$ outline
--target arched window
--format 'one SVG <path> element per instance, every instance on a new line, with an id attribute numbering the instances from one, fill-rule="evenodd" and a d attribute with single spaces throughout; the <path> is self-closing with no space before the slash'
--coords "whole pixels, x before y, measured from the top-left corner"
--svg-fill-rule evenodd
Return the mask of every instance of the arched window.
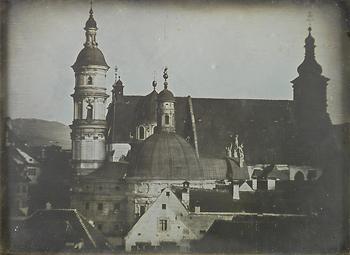
<path id="1" fill-rule="evenodd" d="M 88 78 L 88 82 L 87 83 L 88 85 L 92 85 L 92 77 L 90 75 Z"/>
<path id="2" fill-rule="evenodd" d="M 139 139 L 143 140 L 144 138 L 145 140 L 145 130 L 143 126 L 140 126 L 139 129 Z"/>
<path id="3" fill-rule="evenodd" d="M 92 120 L 93 118 L 93 106 L 90 104 L 88 104 L 87 107 L 87 120 Z"/>
<path id="4" fill-rule="evenodd" d="M 165 115 L 165 124 L 168 125 L 170 124 L 170 120 L 169 115 Z"/>
<path id="5" fill-rule="evenodd" d="M 304 176 L 302 172 L 298 171 L 295 175 L 294 179 L 295 181 L 295 182 L 299 183 L 304 181 Z"/>

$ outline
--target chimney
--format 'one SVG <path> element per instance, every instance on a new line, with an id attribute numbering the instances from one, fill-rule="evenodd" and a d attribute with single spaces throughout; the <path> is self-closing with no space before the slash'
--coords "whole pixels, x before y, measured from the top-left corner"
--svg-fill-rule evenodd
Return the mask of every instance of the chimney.
<path id="1" fill-rule="evenodd" d="M 239 166 L 242 167 L 244 166 L 244 157 L 245 157 L 243 148 L 244 148 L 243 144 L 242 143 L 239 147 L 238 145 L 239 159 Z"/>
<path id="2" fill-rule="evenodd" d="M 226 157 L 231 158 L 232 158 L 232 148 L 233 146 L 231 142 L 230 146 L 226 146 L 225 148 L 226 152 Z"/>
<path id="3" fill-rule="evenodd" d="M 268 179 L 267 182 L 268 190 L 275 190 L 276 180 L 274 179 Z"/>
<path id="4" fill-rule="evenodd" d="M 257 178 L 253 178 L 252 181 L 252 188 L 253 190 L 257 190 Z"/>
<path id="5" fill-rule="evenodd" d="M 189 189 L 189 182 L 185 181 L 183 184 L 182 195 L 182 202 L 187 209 L 189 209 L 190 198 Z"/>
<path id="6" fill-rule="evenodd" d="M 232 184 L 233 199 L 235 200 L 239 200 L 240 199 L 239 192 L 239 183 L 237 181 L 233 181 Z"/>
<path id="7" fill-rule="evenodd" d="M 197 200 L 195 205 L 194 212 L 197 213 L 197 214 L 201 212 L 200 205 L 199 201 Z"/>
<path id="8" fill-rule="evenodd" d="M 235 142 L 233 156 L 234 158 L 238 158 L 238 151 L 239 143 L 238 139 L 239 135 L 237 133 L 235 136 Z"/>

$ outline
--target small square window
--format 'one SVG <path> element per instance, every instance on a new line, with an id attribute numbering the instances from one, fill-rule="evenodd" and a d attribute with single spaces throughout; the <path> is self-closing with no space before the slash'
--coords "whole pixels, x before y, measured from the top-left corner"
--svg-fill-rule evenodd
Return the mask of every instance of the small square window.
<path id="1" fill-rule="evenodd" d="M 166 209 L 166 204 L 162 204 L 162 209 Z"/>
<path id="2" fill-rule="evenodd" d="M 166 196 L 170 197 L 168 196 L 170 196 L 170 192 L 166 192 Z"/>

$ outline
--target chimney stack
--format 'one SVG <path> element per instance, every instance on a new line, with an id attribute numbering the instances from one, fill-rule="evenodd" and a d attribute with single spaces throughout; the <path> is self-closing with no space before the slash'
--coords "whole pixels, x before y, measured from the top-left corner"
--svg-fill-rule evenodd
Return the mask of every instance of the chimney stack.
<path id="1" fill-rule="evenodd" d="M 183 183 L 182 196 L 182 202 L 187 209 L 189 209 L 190 200 L 189 187 L 189 183 L 190 182 L 186 181 Z"/>
<path id="2" fill-rule="evenodd" d="M 234 200 L 238 200 L 240 199 L 239 192 L 239 185 L 238 181 L 232 181 L 232 188 L 233 198 Z"/>
<path id="3" fill-rule="evenodd" d="M 200 213 L 201 211 L 200 204 L 198 200 L 197 199 L 194 210 L 196 214 L 197 213 Z"/>

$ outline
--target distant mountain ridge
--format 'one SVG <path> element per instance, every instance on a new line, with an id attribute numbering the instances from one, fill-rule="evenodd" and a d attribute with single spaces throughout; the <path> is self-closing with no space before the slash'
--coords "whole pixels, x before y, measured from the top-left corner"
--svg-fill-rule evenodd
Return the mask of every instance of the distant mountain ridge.
<path id="1" fill-rule="evenodd" d="M 55 121 L 49 121 L 40 119 L 36 119 L 18 118 L 18 119 L 9 120 L 13 130 L 13 131 L 19 139 L 31 146 L 56 145 L 60 146 L 64 149 L 71 149 L 70 128 L 66 125 L 62 123 Z"/>

